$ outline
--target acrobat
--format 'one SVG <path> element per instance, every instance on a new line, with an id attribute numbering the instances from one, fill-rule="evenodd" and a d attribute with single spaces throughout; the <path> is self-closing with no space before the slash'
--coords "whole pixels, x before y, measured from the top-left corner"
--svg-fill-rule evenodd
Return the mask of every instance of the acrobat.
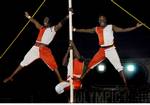
<path id="1" fill-rule="evenodd" d="M 23 60 L 13 73 L 7 78 L 3 81 L 5 83 L 9 81 L 13 81 L 13 77 L 21 70 L 25 67 L 27 66 L 36 60 L 40 58 L 40 60 L 41 58 L 44 62 L 49 68 L 50 69 L 55 72 L 58 78 L 59 82 L 61 82 L 63 81 L 58 70 L 58 67 L 54 57 L 50 48 L 48 48 L 48 46 L 53 40 L 55 36 L 57 31 L 61 29 L 64 24 L 69 17 L 68 15 L 56 25 L 52 26 L 50 26 L 50 19 L 47 17 L 44 18 L 44 25 L 42 25 L 36 20 L 31 17 L 28 13 L 29 12 L 25 12 L 26 19 L 27 17 L 35 26 L 39 31 L 39 33 L 36 41 L 32 48 L 31 48 L 25 56 Z"/>
<path id="2" fill-rule="evenodd" d="M 99 26 L 93 27 L 95 28 L 85 29 L 78 29 L 74 28 L 73 31 L 75 32 L 90 33 L 92 34 L 96 33 L 99 41 L 99 47 L 100 47 L 98 51 L 94 56 L 90 62 L 89 63 L 87 73 L 93 68 L 103 61 L 106 57 L 107 58 L 119 73 L 123 80 L 126 87 L 127 87 L 127 84 L 125 76 L 124 77 L 123 66 L 121 64 L 120 59 L 116 50 L 116 48 L 114 44 L 114 32 L 118 33 L 119 32 L 127 32 L 132 31 L 142 26 L 142 24 L 137 23 L 137 25 L 133 27 L 125 28 L 121 28 L 111 24 L 107 24 L 107 20 L 105 16 L 99 16 Z"/>

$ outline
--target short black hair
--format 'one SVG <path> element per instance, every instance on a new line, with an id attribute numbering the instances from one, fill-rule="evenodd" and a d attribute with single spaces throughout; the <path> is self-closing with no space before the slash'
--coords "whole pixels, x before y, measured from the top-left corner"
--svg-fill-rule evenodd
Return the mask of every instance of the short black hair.
<path id="1" fill-rule="evenodd" d="M 46 17 L 49 18 L 49 23 L 48 21 L 49 27 L 50 27 L 54 25 L 53 23 L 53 19 L 52 16 L 44 16 L 43 22 Z"/>
<path id="2" fill-rule="evenodd" d="M 107 14 L 105 13 L 99 13 L 98 16 L 103 16 L 107 17 Z"/>

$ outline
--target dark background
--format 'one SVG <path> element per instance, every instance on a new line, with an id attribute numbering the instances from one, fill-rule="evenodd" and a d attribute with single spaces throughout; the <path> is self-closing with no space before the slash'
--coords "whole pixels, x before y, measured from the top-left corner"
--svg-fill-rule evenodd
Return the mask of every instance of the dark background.
<path id="1" fill-rule="evenodd" d="M 31 65 L 27 67 L 21 72 L 16 76 L 14 82 L 5 84 L 2 83 L 3 79 L 10 75 L 15 69 L 22 60 L 24 56 L 33 45 L 35 42 L 38 32 L 38 31 L 31 22 L 11 47 L 8 51 L 3 57 L 0 61 L 0 98 L 1 102 L 67 102 L 66 94 L 61 95 L 57 95 L 54 90 L 55 85 L 58 83 L 57 79 L 53 72 L 41 61 L 39 60 L 35 62 Z M 108 23 L 110 23 L 124 28 L 127 27 L 135 26 L 137 22 L 131 17 L 117 7 L 109 0 L 73 0 L 73 7 L 74 11 L 73 22 L 74 26 L 78 28 L 86 28 L 95 27 L 98 23 L 98 15 L 104 15 L 108 17 Z M 27 11 L 32 15 L 37 8 L 43 0 L 6 0 L 0 3 L 0 24 L 1 28 L 0 33 L 0 53 L 1 55 L 13 40 L 28 20 L 24 17 L 24 12 Z M 149 48 L 150 33 L 148 29 L 144 27 L 138 29 L 131 32 L 125 33 L 115 33 L 115 43 L 116 47 L 121 59 L 144 58 L 150 58 L 150 46 Z M 47 0 L 46 2 L 36 15 L 35 18 L 42 24 L 44 16 L 49 16 L 51 21 L 53 25 L 57 24 L 62 18 L 68 14 L 68 0 Z M 59 66 L 59 70 L 63 78 L 65 79 L 66 73 L 66 68 L 61 65 L 62 60 L 67 50 L 69 37 L 68 32 L 68 21 L 61 30 L 57 34 L 53 41 L 49 46 L 52 50 L 53 54 L 54 55 Z M 149 11 L 150 9 L 148 0 L 116 0 L 116 2 L 122 6 L 139 19 L 143 22 L 150 26 L 150 20 Z M 106 59 L 105 63 L 109 65 L 107 66 L 110 68 L 108 72 L 101 74 L 97 73 L 95 69 L 88 75 L 84 82 L 87 87 L 94 84 L 101 85 L 114 85 L 122 83 L 121 82 L 118 74 Z M 98 49 L 98 40 L 95 34 L 92 35 L 88 34 L 74 33 L 74 41 L 80 53 L 86 58 L 91 58 L 95 54 Z M 142 77 L 141 78 L 133 82 L 137 83 Z M 86 82 L 90 80 L 92 82 Z M 100 81 L 103 80 L 103 82 Z"/>

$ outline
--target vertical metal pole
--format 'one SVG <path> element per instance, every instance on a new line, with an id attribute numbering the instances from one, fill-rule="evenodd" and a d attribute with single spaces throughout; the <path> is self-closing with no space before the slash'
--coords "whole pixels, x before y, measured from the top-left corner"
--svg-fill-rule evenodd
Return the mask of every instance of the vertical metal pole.
<path id="1" fill-rule="evenodd" d="M 70 81 L 69 79 L 70 83 L 70 103 L 73 103 L 74 101 L 74 92 L 73 79 L 72 81 L 73 77 L 73 49 L 71 49 L 70 52 L 70 60 L 71 58 L 70 63 L 71 63 L 70 70 Z M 69 6 L 69 40 L 72 41 L 73 39 L 73 35 L 72 26 L 73 28 L 72 21 L 72 11 L 70 10 L 72 7 L 72 0 L 68 0 Z"/>

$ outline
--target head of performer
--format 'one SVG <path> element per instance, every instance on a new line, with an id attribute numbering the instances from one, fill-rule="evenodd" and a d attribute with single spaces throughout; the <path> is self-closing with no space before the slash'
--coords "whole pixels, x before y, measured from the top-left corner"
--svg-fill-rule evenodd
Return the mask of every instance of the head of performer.
<path id="1" fill-rule="evenodd" d="M 107 20 L 105 16 L 101 15 L 100 17 L 99 15 L 99 24 L 101 27 L 105 27 L 107 24 Z"/>
<path id="2" fill-rule="evenodd" d="M 44 25 L 45 27 L 49 27 L 50 26 L 49 19 L 50 21 L 49 17 L 45 17 L 44 20 Z"/>

